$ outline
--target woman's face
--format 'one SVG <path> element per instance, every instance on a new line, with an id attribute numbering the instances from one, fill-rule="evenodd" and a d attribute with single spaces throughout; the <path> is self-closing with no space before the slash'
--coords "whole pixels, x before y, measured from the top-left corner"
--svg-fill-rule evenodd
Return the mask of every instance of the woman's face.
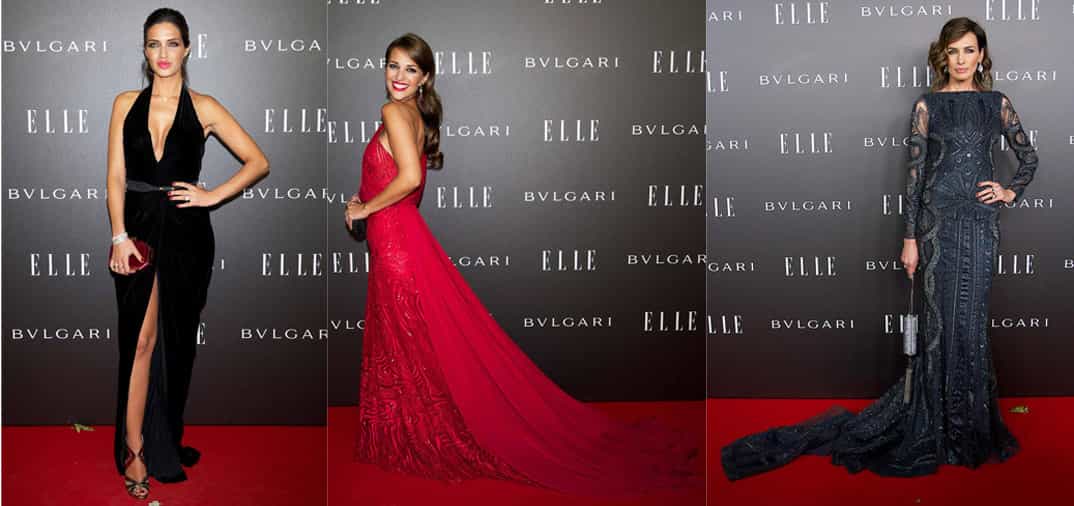
<path id="1" fill-rule="evenodd" d="M 984 59 L 984 50 L 978 47 L 978 41 L 976 35 L 972 32 L 968 32 L 960 38 L 950 43 L 946 49 L 948 74 L 952 80 L 962 82 L 973 79 L 973 75 L 977 70 L 977 65 Z"/>
<path id="2" fill-rule="evenodd" d="M 401 101 L 411 99 L 417 95 L 419 87 L 425 84 L 428 77 L 410 57 L 407 51 L 402 48 L 394 48 L 391 52 L 385 68 L 385 84 L 392 100 Z"/>
<path id="3" fill-rule="evenodd" d="M 180 30 L 175 24 L 168 22 L 161 22 L 151 26 L 146 33 L 144 52 L 151 69 L 157 77 L 166 78 L 180 73 L 184 59 L 189 52 L 189 48 L 184 45 Z"/>

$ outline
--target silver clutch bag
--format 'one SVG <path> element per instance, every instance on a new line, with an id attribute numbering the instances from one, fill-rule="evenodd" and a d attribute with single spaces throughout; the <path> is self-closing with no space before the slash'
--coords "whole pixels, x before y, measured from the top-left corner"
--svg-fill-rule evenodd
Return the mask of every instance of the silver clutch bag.
<path id="1" fill-rule="evenodd" d="M 913 286 L 914 287 L 913 277 L 911 277 L 911 282 L 909 304 L 909 309 L 907 314 L 902 315 L 903 351 L 908 357 L 907 368 L 904 377 L 905 379 L 903 397 L 904 403 L 909 403 L 911 395 L 912 387 L 913 358 L 916 354 L 917 348 L 918 317 L 914 312 Z"/>

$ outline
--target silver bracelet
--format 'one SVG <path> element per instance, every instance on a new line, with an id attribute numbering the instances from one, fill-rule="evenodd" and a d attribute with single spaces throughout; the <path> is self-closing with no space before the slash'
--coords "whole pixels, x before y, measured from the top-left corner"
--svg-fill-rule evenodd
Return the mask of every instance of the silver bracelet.
<path id="1" fill-rule="evenodd" d="M 128 236 L 127 232 L 123 232 L 111 238 L 111 240 L 113 245 L 117 245 L 127 240 Z"/>

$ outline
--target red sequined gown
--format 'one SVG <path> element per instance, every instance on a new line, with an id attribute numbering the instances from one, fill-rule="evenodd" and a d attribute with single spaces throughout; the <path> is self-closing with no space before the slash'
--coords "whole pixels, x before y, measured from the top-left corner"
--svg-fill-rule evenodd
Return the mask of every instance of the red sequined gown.
<path id="1" fill-rule="evenodd" d="M 367 217 L 367 237 L 371 256 L 360 379 L 358 460 L 386 469 L 451 482 L 483 477 L 516 481 L 573 494 L 601 496 L 628 496 L 658 489 L 685 489 L 702 483 L 693 466 L 698 445 L 679 433 L 649 421 L 625 424 L 565 394 L 535 366 L 489 314 L 432 235 L 418 208 L 424 190 L 426 157 L 421 156 L 422 184 L 405 198 Z M 378 140 L 382 125 L 364 150 L 359 198 L 367 202 L 386 187 L 398 171 L 392 158 Z"/>

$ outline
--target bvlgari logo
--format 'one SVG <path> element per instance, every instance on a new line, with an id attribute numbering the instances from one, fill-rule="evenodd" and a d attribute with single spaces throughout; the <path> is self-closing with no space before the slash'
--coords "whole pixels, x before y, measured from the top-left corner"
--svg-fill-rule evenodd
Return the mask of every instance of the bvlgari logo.
<path id="1" fill-rule="evenodd" d="M 493 55 L 492 50 L 464 51 L 453 51 L 434 51 L 435 67 L 438 76 L 446 75 L 450 76 L 463 75 L 490 75 L 493 71 L 492 65 Z"/>
<path id="2" fill-rule="evenodd" d="M 952 4 L 907 5 L 887 5 L 860 6 L 861 17 L 874 17 L 878 18 L 897 17 L 924 17 L 953 16 Z"/>
<path id="3" fill-rule="evenodd" d="M 708 93 L 724 93 L 728 91 L 727 72 L 726 70 L 721 70 L 716 72 L 715 78 L 710 70 L 706 72 L 706 89 Z"/>
<path id="4" fill-rule="evenodd" d="M 1042 198 L 1027 198 L 1023 197 L 1015 202 L 1009 203 L 1003 203 L 999 205 L 1006 209 L 1050 209 L 1054 208 L 1054 197 Z"/>
<path id="5" fill-rule="evenodd" d="M 798 2 L 777 2 L 774 4 L 775 12 L 775 24 L 780 25 L 809 25 L 826 24 L 830 22 L 830 2 L 826 1 L 800 1 Z"/>
<path id="6" fill-rule="evenodd" d="M 631 136 L 694 136 L 706 134 L 706 125 L 676 123 L 672 124 L 659 123 L 657 124 L 631 124 Z"/>
<path id="7" fill-rule="evenodd" d="M 734 196 L 720 197 L 722 196 L 713 196 L 712 199 L 713 205 L 712 216 L 715 218 L 726 218 L 735 217 Z"/>
<path id="8" fill-rule="evenodd" d="M 698 312 L 694 310 L 687 311 L 642 311 L 642 328 L 643 332 L 689 332 L 697 330 L 697 316 Z"/>
<path id="9" fill-rule="evenodd" d="M 4 53 L 50 53 L 54 54 L 69 53 L 105 53 L 109 51 L 109 40 L 103 40 L 3 40 L 3 49 Z"/>
<path id="10" fill-rule="evenodd" d="M 370 267 L 370 256 L 368 252 L 357 253 L 352 251 L 341 252 L 337 251 L 329 253 L 328 264 L 328 269 L 331 274 L 368 274 Z"/>
<path id="11" fill-rule="evenodd" d="M 678 265 L 702 265 L 706 264 L 706 253 L 688 253 L 627 253 L 625 258 L 626 260 L 626 265 L 651 265 L 655 266 Z"/>
<path id="12" fill-rule="evenodd" d="M 29 276 L 34 277 L 87 277 L 91 275 L 90 264 L 90 253 L 29 253 Z"/>
<path id="13" fill-rule="evenodd" d="M 840 212 L 847 212 L 851 211 L 851 200 L 790 200 L 788 201 L 765 201 L 762 203 L 764 212 L 773 213 L 781 213 L 785 212 L 800 213 L 817 213 Z"/>
<path id="14" fill-rule="evenodd" d="M 88 109 L 64 109 L 56 110 L 55 109 L 26 109 L 27 115 L 27 134 L 89 134 L 88 123 Z"/>
<path id="15" fill-rule="evenodd" d="M 706 151 L 748 151 L 750 148 L 749 138 L 722 138 L 710 139 L 706 138 Z"/>
<path id="16" fill-rule="evenodd" d="M 803 87 L 817 87 L 847 84 L 849 80 L 849 75 L 847 72 L 839 73 L 830 73 L 801 73 L 771 74 L 763 74 L 758 77 L 759 86 L 764 87 L 790 87 L 794 88 Z"/>
<path id="17" fill-rule="evenodd" d="M 561 191 L 557 190 L 547 191 L 537 190 L 535 191 L 524 191 L 522 195 L 522 201 L 529 203 L 583 203 L 615 201 L 615 190 L 569 190 Z"/>
<path id="18" fill-rule="evenodd" d="M 333 319 L 329 321 L 330 330 L 342 332 L 355 332 L 364 330 L 366 321 L 365 319 L 354 320 L 348 319 Z"/>
<path id="19" fill-rule="evenodd" d="M 1030 317 L 994 317 L 990 318 L 990 324 L 991 328 L 1050 328 L 1050 321 L 1049 317 L 1032 316 Z"/>
<path id="20" fill-rule="evenodd" d="M 997 255 L 996 266 L 996 275 L 1032 275 L 1036 274 L 1035 267 L 1035 260 L 1036 254 L 1027 253 L 1021 254 L 1001 254 Z"/>
<path id="21" fill-rule="evenodd" d="M 1057 70 L 1045 70 L 1041 69 L 1031 70 L 1015 70 L 1003 71 L 993 70 L 993 78 L 994 82 L 1013 81 L 1057 81 Z"/>
<path id="22" fill-rule="evenodd" d="M 597 268 L 597 249 L 572 250 L 547 249 L 545 250 L 540 250 L 539 256 L 540 266 L 540 270 L 546 272 L 578 272 L 595 271 Z"/>
<path id="23" fill-rule="evenodd" d="M 708 335 L 740 335 L 744 333 L 743 315 L 737 314 L 728 314 L 714 315 L 708 314 L 707 319 Z"/>
<path id="24" fill-rule="evenodd" d="M 612 315 L 543 315 L 539 316 L 525 316 L 521 319 L 523 328 L 538 328 L 545 329 L 568 328 L 611 328 L 613 325 Z"/>
<path id="25" fill-rule="evenodd" d="M 245 200 L 322 200 L 328 203 L 345 203 L 349 198 L 344 192 L 335 193 L 329 192 L 327 188 L 318 188 L 310 187 L 306 188 L 292 187 L 258 187 L 254 188 L 245 188 L 241 194 L 241 198 Z"/>
<path id="26" fill-rule="evenodd" d="M 284 253 L 261 253 L 261 276 L 266 277 L 314 277 L 323 275 L 323 253 Z"/>
<path id="27" fill-rule="evenodd" d="M 350 6 L 377 6 L 381 5 L 381 0 L 327 0 L 327 5 Z"/>
<path id="28" fill-rule="evenodd" d="M 932 82 L 932 73 L 928 66 L 900 65 L 886 65 L 880 67 L 880 89 L 895 88 L 928 88 Z"/>
<path id="29" fill-rule="evenodd" d="M 1039 0 L 985 0 L 985 19 L 988 21 L 1040 21 Z"/>
<path id="30" fill-rule="evenodd" d="M 865 271 L 870 272 L 878 272 L 903 271 L 902 263 L 897 258 L 892 258 L 890 259 L 866 259 L 864 262 Z"/>
<path id="31" fill-rule="evenodd" d="M 839 329 L 846 330 L 855 328 L 855 323 L 853 319 L 773 319 L 769 321 L 771 330 L 818 330 Z"/>
<path id="32" fill-rule="evenodd" d="M 786 256 L 784 259 L 785 277 L 832 277 L 836 276 L 836 256 Z"/>
<path id="33" fill-rule="evenodd" d="M 705 49 L 671 50 L 658 49 L 652 51 L 652 74 L 681 74 L 706 73 Z"/>
<path id="34" fill-rule="evenodd" d="M 863 137 L 863 147 L 869 149 L 877 148 L 884 149 L 889 149 L 906 150 L 909 144 L 909 136 L 893 136 L 889 137 Z"/>
<path id="35" fill-rule="evenodd" d="M 283 107 L 279 108 L 265 108 L 265 128 L 264 133 L 323 133 L 327 132 L 326 108 L 322 107 L 314 108 L 294 108 Z"/>
<path id="36" fill-rule="evenodd" d="M 705 190 L 703 184 L 696 184 L 692 185 L 648 185 L 647 198 L 647 207 L 700 207 L 704 205 L 705 197 Z"/>
<path id="37" fill-rule="evenodd" d="M 726 23 L 739 21 L 743 20 L 743 10 L 711 10 L 706 17 L 708 23 Z"/>
<path id="38" fill-rule="evenodd" d="M 581 56 L 522 56 L 522 68 L 528 70 L 535 70 L 539 71 L 546 70 L 568 71 L 577 70 L 608 70 L 620 68 L 620 56 L 597 56 L 583 55 Z"/>
<path id="39" fill-rule="evenodd" d="M 737 261 L 715 260 L 707 263 L 706 267 L 709 272 L 718 273 L 752 272 L 757 272 L 757 264 L 753 261 Z"/>
<path id="40" fill-rule="evenodd" d="M 484 185 L 486 186 L 468 186 L 464 187 L 456 186 L 439 186 L 435 188 L 436 202 L 436 207 L 442 209 L 464 209 L 487 208 L 493 207 L 492 186 Z"/>
<path id="41" fill-rule="evenodd" d="M 10 328 L 10 339 L 17 341 L 88 341 L 111 340 L 111 328 L 71 328 L 61 327 L 59 328 Z"/>
<path id="42" fill-rule="evenodd" d="M 99 200 L 104 192 L 101 189 L 92 187 L 82 188 L 75 187 L 67 188 L 49 188 L 39 187 L 33 188 L 26 187 L 22 188 L 7 188 L 7 196 L 8 200 Z"/>
<path id="43" fill-rule="evenodd" d="M 324 328 L 274 328 L 240 328 L 240 340 L 245 341 L 268 341 L 291 342 L 316 342 L 328 339 L 328 329 Z"/>
<path id="44" fill-rule="evenodd" d="M 511 128 L 510 124 L 505 124 L 501 125 L 495 124 L 458 124 L 448 123 L 441 126 L 441 137 L 509 137 L 511 134 Z"/>
<path id="45" fill-rule="evenodd" d="M 543 138 L 544 142 L 599 142 L 599 119 L 554 120 L 546 118 L 543 122 Z"/>
<path id="46" fill-rule="evenodd" d="M 270 52 L 281 53 L 304 52 L 322 52 L 321 43 L 315 39 L 308 40 L 300 39 L 293 39 L 289 40 L 277 39 L 268 40 L 264 39 L 247 39 L 243 41 L 243 52 Z"/>
<path id="47" fill-rule="evenodd" d="M 448 256 L 449 259 L 456 268 L 483 268 L 510 267 L 510 255 L 487 255 L 483 256 L 471 255 L 462 255 L 458 256 Z"/>
<path id="48" fill-rule="evenodd" d="M 829 154 L 833 153 L 833 149 L 832 142 L 833 136 L 832 132 L 779 132 L 779 153 L 782 155 L 800 155 Z"/>
<path id="49" fill-rule="evenodd" d="M 383 70 L 385 65 L 385 61 L 383 57 L 369 57 L 353 56 L 351 57 L 331 57 L 327 59 L 327 65 L 330 69 L 337 70 Z"/>

